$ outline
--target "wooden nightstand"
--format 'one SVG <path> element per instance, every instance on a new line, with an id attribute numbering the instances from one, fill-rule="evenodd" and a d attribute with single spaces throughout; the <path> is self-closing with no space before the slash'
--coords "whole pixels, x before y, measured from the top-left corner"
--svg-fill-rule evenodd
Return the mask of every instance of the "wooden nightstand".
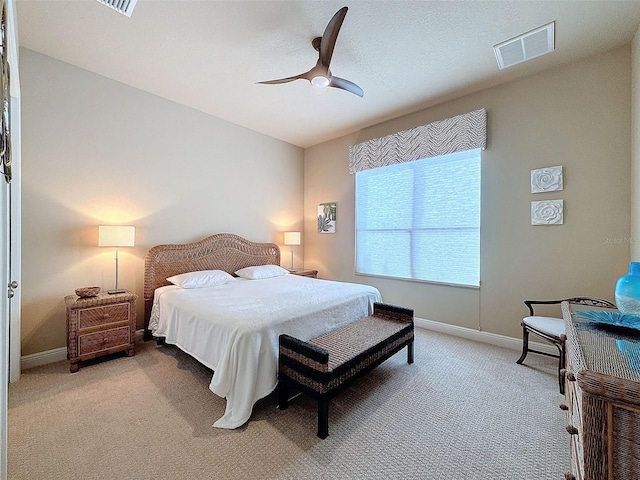
<path id="1" fill-rule="evenodd" d="M 135 355 L 135 344 L 136 316 L 135 304 L 137 299 L 137 294 L 127 292 L 113 295 L 102 291 L 95 297 L 80 298 L 75 295 L 65 296 L 67 329 L 67 357 L 71 361 L 70 368 L 71 373 L 77 372 L 81 361 L 125 350 L 129 356 Z"/>
<path id="2" fill-rule="evenodd" d="M 290 273 L 294 274 L 295 275 L 317 278 L 318 270 L 308 270 L 303 269 L 301 270 L 291 271 Z"/>

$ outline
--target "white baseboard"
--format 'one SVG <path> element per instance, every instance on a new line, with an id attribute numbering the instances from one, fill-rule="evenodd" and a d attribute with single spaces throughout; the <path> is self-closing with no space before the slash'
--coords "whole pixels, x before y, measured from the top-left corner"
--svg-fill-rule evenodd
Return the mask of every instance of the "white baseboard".
<path id="1" fill-rule="evenodd" d="M 510 337 L 493 333 L 481 331 L 459 326 L 453 325 L 415 317 L 413 322 L 416 327 L 439 332 L 501 347 L 519 351 L 522 351 L 522 339 Z M 529 341 L 529 346 L 534 349 L 551 354 L 557 354 L 558 352 L 554 346 L 548 343 L 541 343 Z"/>
<path id="2" fill-rule="evenodd" d="M 416 317 L 413 322 L 416 327 L 439 332 L 497 346 L 514 350 L 521 351 L 522 347 L 522 340 L 493 333 L 480 331 L 460 326 L 452 325 Z M 60 361 L 66 360 L 67 351 L 65 347 L 55 349 L 21 357 L 21 371 L 39 366 Z M 534 342 L 530 342 L 530 347 L 545 352 L 552 354 L 557 354 L 557 350 L 553 345 Z M 142 341 L 143 330 L 136 331 L 136 341 Z"/>
<path id="3" fill-rule="evenodd" d="M 60 361 L 67 359 L 67 349 L 65 347 L 55 349 L 37 353 L 23 356 L 22 355 L 20 365 L 22 371 L 43 365 Z"/>
<path id="4" fill-rule="evenodd" d="M 58 348 L 33 354 L 22 356 L 20 364 L 21 371 L 51 363 L 54 363 L 60 361 L 67 360 L 67 351 L 66 347 Z M 143 330 L 136 330 L 136 341 L 142 341 L 143 335 Z"/>

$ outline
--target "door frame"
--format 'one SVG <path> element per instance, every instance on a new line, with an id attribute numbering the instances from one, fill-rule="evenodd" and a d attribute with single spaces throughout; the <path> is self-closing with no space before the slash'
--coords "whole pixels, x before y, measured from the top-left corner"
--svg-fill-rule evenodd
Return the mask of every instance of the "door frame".
<path id="1" fill-rule="evenodd" d="M 0 480 L 6 480 L 8 476 L 7 462 L 8 456 L 8 383 L 20 379 L 21 336 L 20 319 L 20 293 L 21 271 L 20 260 L 21 230 L 20 143 L 21 145 L 20 118 L 20 90 L 18 60 L 18 39 L 16 29 L 17 24 L 15 0 L 5 0 L 7 7 L 7 22 L 5 34 L 8 48 L 8 61 L 11 73 L 10 95 L 12 168 L 13 177 L 10 187 L 2 177 L 0 181 L 4 183 L 0 197 L 0 203 L 2 223 L 0 237 L 2 264 L 2 272 L 0 276 L 4 285 L 0 285 L 0 354 L 2 355 L 0 373 Z M 13 281 L 19 282 L 14 295 L 10 300 L 8 296 L 8 284 Z M 8 240 L 13 243 L 11 250 Z"/>

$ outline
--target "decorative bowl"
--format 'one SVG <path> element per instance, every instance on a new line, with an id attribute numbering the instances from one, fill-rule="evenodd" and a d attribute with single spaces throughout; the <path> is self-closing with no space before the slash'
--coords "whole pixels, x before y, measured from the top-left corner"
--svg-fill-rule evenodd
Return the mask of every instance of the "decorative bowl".
<path id="1" fill-rule="evenodd" d="M 636 329 L 640 329 L 640 316 L 629 314 L 625 314 L 613 311 L 594 310 L 575 311 L 575 315 L 586 320 L 594 322 L 603 325 L 615 327 L 622 327 Z"/>
<path id="2" fill-rule="evenodd" d="M 616 344 L 618 348 L 628 359 L 630 368 L 635 372 L 640 372 L 640 345 L 636 342 L 626 340 L 616 339 Z"/>
<path id="3" fill-rule="evenodd" d="M 75 291 L 76 295 L 82 298 L 91 297 L 97 296 L 101 289 L 99 286 L 93 286 L 89 287 L 81 287 L 76 289 Z"/>

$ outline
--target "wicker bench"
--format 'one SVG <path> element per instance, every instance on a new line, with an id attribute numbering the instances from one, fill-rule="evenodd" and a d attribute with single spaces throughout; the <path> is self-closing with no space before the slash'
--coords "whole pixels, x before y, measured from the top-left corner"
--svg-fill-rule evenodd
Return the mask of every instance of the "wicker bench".
<path id="1" fill-rule="evenodd" d="M 406 346 L 408 364 L 413 363 L 413 347 L 414 335 L 413 310 L 375 302 L 373 315 L 361 319 L 307 341 L 303 341 L 285 334 L 279 336 L 279 383 L 278 400 L 280 409 L 288 408 L 288 387 L 293 386 L 318 401 L 318 429 L 317 436 L 323 439 L 328 436 L 328 403 L 330 399 L 357 379 L 367 373 Z"/>

